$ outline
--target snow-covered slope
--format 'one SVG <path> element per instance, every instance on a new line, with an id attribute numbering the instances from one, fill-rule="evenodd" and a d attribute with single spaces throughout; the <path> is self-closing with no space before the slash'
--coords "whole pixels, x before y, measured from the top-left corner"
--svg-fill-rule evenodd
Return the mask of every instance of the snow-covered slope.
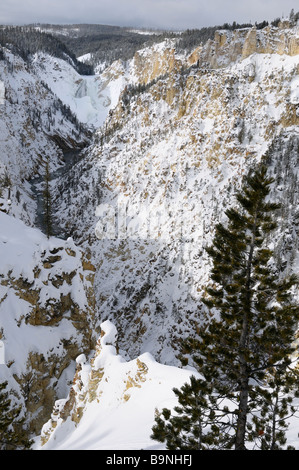
<path id="1" fill-rule="evenodd" d="M 89 137 L 84 125 L 68 110 L 66 102 L 61 102 L 58 96 L 53 93 L 42 79 L 34 71 L 32 64 L 23 60 L 20 56 L 3 47 L 4 58 L 0 62 L 0 80 L 5 90 L 4 100 L 0 103 L 0 150 L 1 154 L 0 163 L 0 189 L 3 193 L 3 197 L 10 198 L 12 202 L 11 209 L 11 214 L 23 219 L 26 223 L 34 224 L 36 208 L 29 181 L 34 175 L 44 175 L 47 164 L 51 172 L 63 165 L 63 149 L 68 148 L 79 148 L 84 146 L 88 143 Z M 9 182 L 9 192 L 8 185 L 3 184 L 4 176 Z M 48 55 L 44 62 L 52 62 Z M 68 72 L 74 69 L 68 64 Z"/>
<path id="2" fill-rule="evenodd" d="M 172 388 L 183 385 L 193 372 L 162 365 L 156 362 L 150 354 L 144 354 L 135 360 L 127 361 L 117 351 L 117 333 L 114 325 L 107 321 L 102 324 L 102 333 L 97 345 L 95 353 L 89 363 L 84 354 L 77 357 L 77 369 L 71 390 L 67 398 L 56 402 L 50 421 L 44 425 L 41 435 L 36 441 L 34 450 L 108 450 L 112 449 L 121 450 L 150 450 L 164 448 L 156 442 L 150 439 L 156 410 L 160 410 L 164 407 L 173 407 L 176 402 Z"/>
<path id="3" fill-rule="evenodd" d="M 183 369 L 160 364 L 148 353 L 144 354 L 133 360 L 127 360 L 118 352 L 117 343 L 117 332 L 114 326 L 109 320 L 101 325 L 102 331 L 93 356 L 89 362 L 84 354 L 78 356 L 76 362 L 77 368 L 71 389 L 67 398 L 56 401 L 50 420 L 43 426 L 41 434 L 35 439 L 34 450 L 115 450 L 119 451 L 138 450 L 152 451 L 165 450 L 165 445 L 151 439 L 152 429 L 157 411 L 161 412 L 163 408 L 173 409 L 177 404 L 177 399 L 172 389 L 181 387 L 184 383 L 189 382 L 191 375 L 200 376 L 196 371 Z M 287 433 L 287 443 L 299 451 L 297 417 L 292 417 L 289 422 L 289 427 Z"/>
<path id="4" fill-rule="evenodd" d="M 125 62 L 120 60 L 116 61 L 110 66 L 105 68 L 103 72 L 99 71 L 94 75 L 88 76 L 82 76 L 64 60 L 41 53 L 36 54 L 33 59 L 34 70 L 38 77 L 61 99 L 63 103 L 67 104 L 80 121 L 95 129 L 102 127 L 109 114 L 117 105 L 122 91 L 129 85 L 135 85 L 148 82 L 160 75 L 167 73 L 176 66 L 180 67 L 183 63 L 174 57 L 174 41 L 167 40 L 150 48 L 139 51 L 131 61 Z"/>
<path id="5" fill-rule="evenodd" d="M 149 438 L 156 408 L 174 405 L 172 388 L 187 380 L 192 371 L 179 368 L 180 341 L 210 318 L 202 303 L 204 287 L 209 281 L 210 262 L 204 248 L 211 242 L 215 223 L 225 219 L 225 208 L 235 204 L 235 193 L 248 169 L 264 159 L 274 177 L 271 198 L 282 203 L 276 233 L 272 240 L 278 273 L 282 275 L 299 270 L 299 215 L 298 211 L 299 143 L 299 46 L 298 27 L 281 24 L 278 28 L 250 29 L 216 32 L 214 41 L 198 47 L 190 56 L 177 53 L 175 41 L 168 41 L 140 51 L 128 62 L 117 61 L 96 76 L 82 77 L 64 61 L 41 54 L 36 55 L 30 67 L 8 53 L 6 61 L 0 61 L 0 79 L 6 83 L 6 102 L 0 124 L 1 151 L 0 168 L 3 175 L 7 171 L 13 183 L 3 185 L 0 208 L 33 224 L 35 208 L 27 179 L 37 172 L 43 173 L 46 161 L 50 163 L 52 205 L 54 222 L 72 236 L 74 241 L 46 237 L 0 211 L 0 240 L 4 262 L 0 269 L 0 321 L 8 364 L 3 374 L 16 394 L 16 399 L 27 407 L 28 421 L 33 432 L 46 422 L 35 448 L 52 449 L 123 449 L 158 448 Z M 87 144 L 83 123 L 91 129 L 98 126 L 81 160 L 70 168 L 64 176 L 54 171 L 60 166 L 62 153 L 58 143 Z M 68 387 L 76 356 L 77 368 L 72 388 Z M 64 120 L 61 103 L 72 109 Z M 104 332 L 94 350 L 94 340 L 101 328 Z M 15 192 L 19 184 L 22 195 L 19 203 Z M 59 399 L 48 421 L 55 397 Z M 22 213 L 22 202 L 27 202 L 27 209 Z M 41 109 L 42 121 L 34 110 Z M 291 441 L 295 435 L 296 426 L 291 430 Z M 36 405 L 41 394 L 45 399 Z M 73 112 L 80 123 L 74 123 Z M 117 346 L 113 343 L 117 331 Z"/>
<path id="6" fill-rule="evenodd" d="M 92 266 L 81 250 L 76 247 L 71 239 L 65 241 L 54 238 L 49 239 L 37 229 L 26 226 L 23 222 L 0 211 L 0 339 L 5 353 L 0 365 L 0 383 L 7 379 L 9 392 L 13 399 L 13 406 L 16 403 L 24 405 L 22 411 L 26 419 L 26 424 L 32 432 L 39 432 L 41 424 L 46 420 L 56 399 L 67 394 L 67 381 L 72 379 L 74 371 L 74 360 L 83 350 L 87 353 L 93 348 L 97 337 L 94 321 L 96 311 L 94 303 L 92 284 L 94 271 Z"/>
<path id="7" fill-rule="evenodd" d="M 252 43 L 252 30 L 235 32 L 233 45 L 228 41 L 210 43 L 195 56 L 195 65 L 185 68 L 189 59 L 177 54 L 173 42 L 140 51 L 126 69 L 132 86 L 125 89 L 117 105 L 97 133 L 85 160 L 69 174 L 75 185 L 67 190 L 65 184 L 56 185 L 57 213 L 61 219 L 66 220 L 76 240 L 92 249 L 93 261 L 96 267 L 95 289 L 102 320 L 108 319 L 115 323 L 119 332 L 121 347 L 134 357 L 147 351 L 166 364 L 178 364 L 176 353 L 181 338 L 193 331 L 196 324 L 207 320 L 201 297 L 209 276 L 209 263 L 204 248 L 211 241 L 215 224 L 224 218 L 225 208 L 236 203 L 234 195 L 249 167 L 265 158 L 275 179 L 272 197 L 281 201 L 283 206 L 276 235 L 276 252 L 278 268 L 281 272 L 295 269 L 294 261 L 298 255 L 298 123 L 298 80 L 299 54 L 277 45 L 298 42 L 298 30 L 281 28 L 267 29 L 258 32 L 259 42 Z M 276 44 L 276 48 L 258 51 L 260 42 L 267 44 L 267 37 Z M 200 62 L 213 57 L 219 68 L 204 67 Z M 232 50 L 236 52 L 234 57 L 227 56 Z"/>
<path id="8" fill-rule="evenodd" d="M 118 100 L 120 91 L 120 85 L 111 79 L 108 84 L 98 75 L 82 76 L 69 64 L 63 60 L 40 53 L 34 56 L 33 64 L 35 73 L 39 76 L 42 81 L 47 84 L 54 94 L 60 98 L 63 103 L 69 106 L 80 122 L 95 128 L 102 126 L 112 106 L 115 106 Z"/>

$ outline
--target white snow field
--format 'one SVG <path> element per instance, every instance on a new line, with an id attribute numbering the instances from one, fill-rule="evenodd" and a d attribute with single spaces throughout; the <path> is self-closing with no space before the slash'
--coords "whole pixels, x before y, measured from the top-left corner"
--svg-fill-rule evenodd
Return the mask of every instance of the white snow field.
<path id="1" fill-rule="evenodd" d="M 65 421 L 58 417 L 56 428 L 47 443 L 43 446 L 37 441 L 35 450 L 75 450 L 79 449 L 90 450 L 142 450 L 164 449 L 159 443 L 150 439 L 151 429 L 154 423 L 155 410 L 159 409 L 173 407 L 176 401 L 172 388 L 179 387 L 185 383 L 193 372 L 157 363 L 149 353 L 142 354 L 136 360 L 126 361 L 116 350 L 114 343 L 117 333 L 115 327 L 109 320 L 102 324 L 102 329 L 105 333 L 100 342 L 101 352 L 96 356 L 92 368 L 84 355 L 78 357 L 77 362 L 82 368 L 80 375 L 80 379 L 83 385 L 78 395 L 82 395 L 89 388 L 91 368 L 105 371 L 96 390 L 96 398 L 92 401 L 87 400 L 80 404 L 80 396 L 77 405 L 84 407 L 83 415 L 78 426 L 70 417 Z M 54 409 L 59 410 L 63 408 L 67 400 L 58 400 Z M 42 435 L 46 432 L 51 425 L 50 421 L 43 426 Z M 74 387 L 78 393 L 77 382 Z"/>

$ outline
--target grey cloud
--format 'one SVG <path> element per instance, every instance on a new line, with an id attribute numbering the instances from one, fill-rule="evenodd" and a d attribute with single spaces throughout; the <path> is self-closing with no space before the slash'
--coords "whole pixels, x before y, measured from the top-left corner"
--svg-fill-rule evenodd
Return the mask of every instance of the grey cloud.
<path id="1" fill-rule="evenodd" d="M 4 24 L 11 23 L 28 23 L 33 22 L 56 23 L 98 23 L 125 26 L 135 26 L 177 29 L 196 28 L 222 24 L 226 22 L 231 23 L 235 21 L 242 23 L 252 21 L 272 20 L 283 15 L 288 15 L 294 5 L 294 0 L 253 0 L 249 1 L 231 0 L 130 0 L 125 1 L 120 0 L 27 0 L 1 0 L 0 23 Z"/>

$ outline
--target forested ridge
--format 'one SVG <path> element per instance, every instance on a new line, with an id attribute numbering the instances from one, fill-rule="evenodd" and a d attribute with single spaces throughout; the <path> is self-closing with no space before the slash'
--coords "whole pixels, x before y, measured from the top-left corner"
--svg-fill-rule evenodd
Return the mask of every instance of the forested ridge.
<path id="1" fill-rule="evenodd" d="M 30 56 L 31 56 L 38 52 L 44 52 L 67 61 L 82 75 L 88 75 L 93 73 L 92 67 L 77 60 L 75 54 L 69 50 L 67 46 L 58 38 L 53 35 L 43 31 L 40 31 L 33 27 L 13 26 L 6 27 L 2 26 L 0 29 L 0 45 L 7 47 L 13 52 L 19 55 L 26 61 L 30 60 Z"/>
<path id="2" fill-rule="evenodd" d="M 198 28 L 190 28 L 182 31 L 160 30 L 156 30 L 148 28 L 136 28 L 96 24 L 75 24 L 69 25 L 35 24 L 29 25 L 32 29 L 45 31 L 59 39 L 76 58 L 90 53 L 89 59 L 84 63 L 94 66 L 100 63 L 104 63 L 109 66 L 113 61 L 120 59 L 123 60 L 130 60 L 134 55 L 136 51 L 144 47 L 149 47 L 156 43 L 160 43 L 167 38 L 177 39 L 177 50 L 183 52 L 190 52 L 195 48 L 206 43 L 208 40 L 212 40 L 216 31 L 223 29 L 232 31 L 243 28 L 250 28 L 254 26 L 259 30 L 269 25 L 276 27 L 282 18 L 276 18 L 269 23 L 268 21 L 240 23 L 236 22 Z M 291 24 L 295 24 L 299 17 L 299 12 L 295 13 L 293 9 L 289 16 Z"/>
<path id="3" fill-rule="evenodd" d="M 210 26 L 199 28 L 187 29 L 183 31 L 156 30 L 143 28 L 137 29 L 126 27 L 97 24 L 72 24 L 68 25 L 46 24 L 32 24 L 20 26 L 12 26 L 0 25 L 0 45 L 7 46 L 27 60 L 33 54 L 39 51 L 45 52 L 68 61 L 73 65 L 80 74 L 85 75 L 92 74 L 96 65 L 101 64 L 109 65 L 114 61 L 120 59 L 125 61 L 131 59 L 138 50 L 163 41 L 167 38 L 177 39 L 177 50 L 181 52 L 190 52 L 195 48 L 206 43 L 208 40 L 212 40 L 216 31 L 221 29 L 232 30 L 255 27 L 261 29 L 268 25 L 277 26 L 282 19 L 276 18 L 270 23 L 266 20 L 254 23 L 250 22 L 241 24 L 235 21 L 221 25 Z M 289 16 L 291 24 L 295 24 L 299 17 L 299 12 L 295 13 L 293 9 Z M 78 58 L 86 54 L 90 54 L 89 58 L 82 63 Z"/>

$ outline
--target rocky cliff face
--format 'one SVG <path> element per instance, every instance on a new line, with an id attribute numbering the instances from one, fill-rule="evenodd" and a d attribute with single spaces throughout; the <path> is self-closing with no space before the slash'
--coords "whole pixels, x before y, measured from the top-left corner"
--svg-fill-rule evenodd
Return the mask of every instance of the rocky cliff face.
<path id="1" fill-rule="evenodd" d="M 0 104 L 0 149 L 1 153 L 0 166 L 0 195 L 12 201 L 10 213 L 33 226 L 35 222 L 36 205 L 28 180 L 36 176 L 44 176 L 47 168 L 52 172 L 63 165 L 63 150 L 73 148 L 80 148 L 87 144 L 89 138 L 87 130 L 68 109 L 67 103 L 63 102 L 53 92 L 34 67 L 32 62 L 23 60 L 18 54 L 0 46 L 1 55 L 0 64 L 0 81 L 4 89 L 4 98 Z M 50 61 L 49 57 L 40 55 L 40 68 L 46 68 L 46 63 Z M 65 69 L 73 70 L 69 65 L 65 63 Z M 79 76 L 74 70 L 72 74 Z M 56 70 L 57 76 L 60 71 Z"/>
<path id="2" fill-rule="evenodd" d="M 299 54 L 299 43 L 297 27 L 291 27 L 289 21 L 283 21 L 276 27 L 268 26 L 258 31 L 254 26 L 251 30 L 246 28 L 233 31 L 220 30 L 215 33 L 214 41 L 208 41 L 208 43 L 197 51 L 197 55 L 193 56 L 193 60 L 198 60 L 200 65 L 215 68 L 222 68 L 232 63 L 248 57 L 253 54 L 273 54 L 295 56 Z"/>
<path id="3" fill-rule="evenodd" d="M 106 389 L 113 370 L 118 362 L 123 362 L 116 356 L 117 346 L 117 333 L 114 326 L 108 322 L 102 325 L 101 335 L 97 342 L 95 352 L 89 364 L 84 353 L 78 356 L 76 362 L 76 371 L 68 397 L 55 403 L 55 407 L 50 420 L 43 428 L 41 436 L 41 445 L 43 446 L 47 443 L 57 426 L 61 425 L 69 419 L 75 426 L 79 424 L 84 412 L 89 403 L 105 401 L 111 401 L 112 397 L 102 397 Z M 134 362 L 127 366 L 126 380 L 120 382 L 120 386 L 123 385 L 122 390 L 118 390 L 117 400 L 120 402 L 127 402 L 130 398 L 130 389 L 133 387 L 140 388 L 142 383 L 146 381 L 146 376 L 149 368 L 138 358 Z M 115 357 L 110 357 L 111 362 L 110 367 L 107 363 L 107 358 L 111 349 L 114 351 Z M 115 363 L 113 366 L 113 358 Z"/>
<path id="4" fill-rule="evenodd" d="M 225 208 L 235 203 L 234 193 L 249 168 L 264 159 L 268 162 L 269 170 L 275 177 L 272 196 L 283 203 L 276 239 L 278 270 L 298 270 L 297 188 L 299 103 L 298 73 L 299 57 L 296 53 L 299 30 L 282 25 L 278 28 L 255 29 L 216 33 L 215 40 L 198 49 L 191 59 L 176 53 L 174 43 L 139 52 L 126 68 L 126 85 L 116 107 L 96 134 L 94 144 L 90 146 L 86 161 L 76 167 L 71 176 L 76 185 L 64 197 L 57 184 L 57 201 L 69 196 L 73 206 L 62 212 L 56 207 L 60 217 L 73 222 L 74 237 L 78 242 L 92 246 L 92 260 L 96 267 L 95 289 L 102 320 L 109 319 L 116 324 L 120 335 L 120 345 L 133 357 L 149 349 L 162 362 L 176 363 L 176 349 L 181 337 L 195 330 L 197 324 L 207 320 L 201 301 L 204 286 L 209 279 L 209 263 L 204 248 L 211 240 L 215 223 L 225 219 Z M 285 228 L 288 224 L 292 227 L 287 235 Z"/>
<path id="5" fill-rule="evenodd" d="M 49 415 L 56 399 L 67 390 L 67 376 L 72 377 L 72 368 L 75 358 L 83 351 L 87 353 L 93 349 L 97 336 L 95 324 L 96 309 L 93 288 L 94 269 L 88 258 L 76 247 L 71 239 L 65 241 L 52 238 L 48 239 L 36 229 L 30 229 L 17 220 L 0 212 L 0 250 L 1 256 L 0 279 L 0 293 L 1 343 L 5 349 L 5 360 L 0 364 L 1 381 L 8 380 L 10 393 L 19 404 L 23 403 L 23 412 L 30 432 L 37 433 Z"/>

